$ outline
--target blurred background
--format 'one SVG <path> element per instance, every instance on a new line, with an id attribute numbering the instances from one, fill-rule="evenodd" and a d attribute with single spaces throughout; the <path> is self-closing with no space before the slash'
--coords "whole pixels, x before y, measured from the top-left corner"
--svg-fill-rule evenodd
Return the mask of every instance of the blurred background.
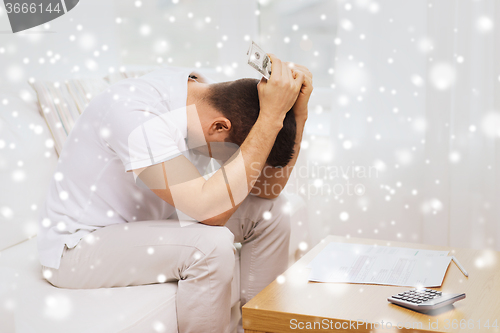
<path id="1" fill-rule="evenodd" d="M 169 65 L 198 68 L 219 81 L 258 76 L 246 63 L 246 52 L 253 39 L 268 53 L 309 67 L 314 76 L 315 89 L 310 103 L 308 123 L 299 161 L 286 190 L 299 196 L 306 202 L 309 240 L 302 248 L 311 247 L 328 234 L 500 250 L 500 54 L 500 3 L 495 0 L 252 0 L 82 0 L 75 9 L 62 17 L 27 31 L 12 35 L 3 2 L 0 6 L 0 175 L 0 224 L 25 223 L 25 234 L 36 234 L 36 217 L 49 180 L 38 176 L 41 167 L 50 171 L 58 159 L 50 145 L 44 145 L 50 133 L 43 133 L 35 123 L 23 124 L 21 115 L 6 94 L 14 94 L 26 102 L 37 99 L 27 80 L 61 80 L 70 78 L 97 77 L 130 69 Z M 26 133 L 25 146 L 12 144 L 20 130 Z M 29 163 L 33 154 L 40 154 L 48 164 Z"/>

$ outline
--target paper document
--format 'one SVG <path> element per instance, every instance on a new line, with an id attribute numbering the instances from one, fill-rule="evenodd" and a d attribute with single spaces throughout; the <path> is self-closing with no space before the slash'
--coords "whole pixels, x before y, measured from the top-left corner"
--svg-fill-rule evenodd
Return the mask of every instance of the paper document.
<path id="1" fill-rule="evenodd" d="M 451 259 L 448 255 L 448 251 L 438 251 L 359 244 L 331 242 L 311 262 L 307 267 L 312 268 L 308 280 L 320 282 L 337 282 L 418 287 L 434 287 L 441 286 L 446 271 Z"/>

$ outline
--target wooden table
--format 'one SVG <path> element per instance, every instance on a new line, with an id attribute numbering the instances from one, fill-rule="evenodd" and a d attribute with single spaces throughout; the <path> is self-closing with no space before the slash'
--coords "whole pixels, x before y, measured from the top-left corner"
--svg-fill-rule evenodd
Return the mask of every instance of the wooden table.
<path id="1" fill-rule="evenodd" d="M 303 331 L 310 332 L 408 332 L 500 332 L 500 253 L 495 251 L 454 248 L 419 244 L 355 238 L 328 236 L 286 271 L 281 278 L 274 281 L 243 307 L 243 326 L 246 333 L 274 333 Z M 466 299 L 457 302 L 443 311 L 429 315 L 418 313 L 388 302 L 386 297 L 411 288 L 404 287 L 341 283 L 320 283 L 308 282 L 309 269 L 305 267 L 328 243 L 332 241 L 439 250 L 449 250 L 451 255 L 455 255 L 469 273 L 469 278 L 465 277 L 454 263 L 450 263 L 441 288 L 432 288 L 448 293 L 466 292 Z M 299 329 L 306 328 L 308 322 L 312 329 Z"/>

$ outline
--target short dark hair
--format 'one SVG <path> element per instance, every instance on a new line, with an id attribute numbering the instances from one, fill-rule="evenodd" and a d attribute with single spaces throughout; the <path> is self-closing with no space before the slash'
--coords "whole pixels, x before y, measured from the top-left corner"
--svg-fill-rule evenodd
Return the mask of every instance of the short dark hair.
<path id="1" fill-rule="evenodd" d="M 232 124 L 228 139 L 231 142 L 241 146 L 259 116 L 260 108 L 257 86 L 260 80 L 248 78 L 238 80 L 211 84 L 208 90 L 207 99 L 210 105 L 221 112 Z M 266 162 L 273 167 L 283 167 L 287 165 L 293 157 L 296 133 L 296 121 L 293 111 L 289 111 L 284 119 L 283 126 L 278 135 Z"/>

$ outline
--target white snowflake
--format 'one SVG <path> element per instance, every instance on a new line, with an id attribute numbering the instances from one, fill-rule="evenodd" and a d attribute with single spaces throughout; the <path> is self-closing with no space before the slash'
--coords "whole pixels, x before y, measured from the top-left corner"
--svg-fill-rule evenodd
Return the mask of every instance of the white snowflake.
<path id="1" fill-rule="evenodd" d="M 442 63 L 437 63 L 432 66 L 429 74 L 431 82 L 436 89 L 441 90 L 446 90 L 450 88 L 455 83 L 456 79 L 456 71 L 454 67 L 449 63 L 441 62 Z"/>
<path id="2" fill-rule="evenodd" d="M 341 212 L 339 216 L 340 220 L 343 221 L 347 221 L 349 218 L 349 214 L 346 212 Z"/>
<path id="3" fill-rule="evenodd" d="M 50 295 L 45 298 L 44 315 L 50 319 L 56 320 L 60 321 L 66 319 L 72 312 L 73 308 L 71 300 L 66 296 L 62 294 L 56 294 L 54 295 Z"/>

